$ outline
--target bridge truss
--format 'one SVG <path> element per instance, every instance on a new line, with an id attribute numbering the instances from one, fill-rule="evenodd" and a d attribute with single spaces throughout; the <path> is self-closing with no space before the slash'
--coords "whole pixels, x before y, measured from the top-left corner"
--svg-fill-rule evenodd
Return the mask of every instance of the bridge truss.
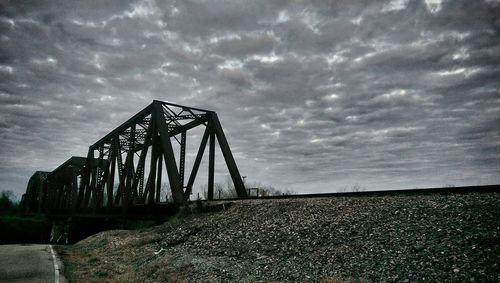
<path id="1" fill-rule="evenodd" d="M 237 194 L 239 198 L 247 198 L 247 192 L 216 113 L 211 111 L 174 104 L 155 100 L 147 107 L 89 147 L 87 158 L 73 157 L 47 176 L 46 187 L 38 199 L 44 203 L 39 205 L 46 211 L 70 210 L 74 213 L 93 211 L 112 211 L 119 207 L 125 213 L 130 206 L 153 205 L 161 203 L 162 172 L 166 172 L 173 202 L 180 206 L 188 201 L 207 145 L 208 143 L 208 200 L 214 200 L 214 169 L 216 140 L 219 145 Z M 204 127 L 204 132 L 189 176 L 186 176 L 186 142 L 189 131 L 197 127 Z M 179 144 L 178 163 L 174 152 L 173 141 Z M 26 203 L 34 202 L 25 194 Z"/>

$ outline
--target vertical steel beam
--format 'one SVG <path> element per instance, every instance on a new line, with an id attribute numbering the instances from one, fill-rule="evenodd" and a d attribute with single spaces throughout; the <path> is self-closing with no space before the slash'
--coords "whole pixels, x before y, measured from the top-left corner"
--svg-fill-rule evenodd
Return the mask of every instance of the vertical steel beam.
<path id="1" fill-rule="evenodd" d="M 112 141 L 110 149 L 111 153 L 111 165 L 109 178 L 108 178 L 106 187 L 107 191 L 107 204 L 108 212 L 109 210 L 110 212 L 114 205 L 113 201 L 114 199 L 114 195 L 113 197 L 114 191 L 114 184 L 115 172 L 117 153 L 117 148 L 116 148 L 114 143 Z"/>
<path id="2" fill-rule="evenodd" d="M 73 215 L 76 211 L 77 207 L 78 189 L 78 176 L 76 171 L 74 170 L 73 169 L 72 176 L 73 181 L 72 186 L 72 190 L 71 209 L 71 215 Z"/>
<path id="3" fill-rule="evenodd" d="M 88 161 L 89 167 L 88 169 L 90 173 L 90 180 L 91 178 L 90 185 L 85 186 L 85 192 L 84 199 L 82 207 L 83 208 L 85 209 L 89 207 L 89 202 L 93 188 L 95 187 L 96 175 L 96 166 L 94 166 L 94 151 L 93 149 L 89 149 L 89 159 Z"/>
<path id="4" fill-rule="evenodd" d="M 70 207 L 71 189 L 72 188 L 71 183 L 71 174 L 68 172 L 69 173 L 65 174 L 65 181 L 66 183 L 64 187 L 63 195 L 63 199 L 61 204 L 62 208 L 66 209 Z"/>
<path id="5" fill-rule="evenodd" d="M 133 124 L 130 129 L 129 144 L 128 142 L 129 149 L 127 153 L 126 163 L 125 167 L 126 169 L 125 173 L 126 177 L 125 188 L 125 192 L 123 202 L 123 206 L 126 210 L 129 205 L 132 201 L 134 196 L 134 192 L 132 190 L 132 186 L 134 175 L 134 160 L 135 150 L 134 152 L 135 144 L 135 130 L 137 125 Z"/>
<path id="6" fill-rule="evenodd" d="M 139 185 L 141 181 L 141 178 L 143 181 L 144 175 L 145 161 L 148 150 L 150 143 L 149 139 L 150 141 L 152 131 L 151 122 L 148 127 L 147 131 L 141 151 L 137 168 L 134 178 L 132 187 L 132 191 L 137 193 L 137 190 Z M 143 192 L 142 188 L 138 188 L 140 189 L 138 193 L 139 198 L 138 198 L 142 203 L 143 196 Z"/>
<path id="7" fill-rule="evenodd" d="M 48 199 L 48 180 L 43 184 L 42 189 L 43 192 L 40 197 L 39 209 L 39 213 L 42 213 L 46 211 L 46 206 Z"/>
<path id="8" fill-rule="evenodd" d="M 51 208 L 54 209 L 60 208 L 58 207 L 61 196 L 60 191 L 63 191 L 60 189 L 60 185 L 57 181 L 57 176 L 54 176 L 54 181 L 52 186 L 53 196 Z"/>
<path id="9" fill-rule="evenodd" d="M 180 204 L 184 204 L 185 202 L 178 169 L 175 160 L 175 156 L 172 147 L 168 130 L 166 123 L 164 114 L 163 109 L 161 103 L 154 102 L 153 109 L 153 115 L 160 134 L 161 147 L 162 149 L 168 176 L 173 199 L 175 203 Z"/>
<path id="10" fill-rule="evenodd" d="M 157 150 L 158 162 L 157 176 L 156 187 L 156 203 L 162 202 L 161 201 L 161 195 L 162 177 L 162 166 L 163 162 L 161 156 Z"/>
<path id="11" fill-rule="evenodd" d="M 156 171 L 158 159 L 157 148 L 157 133 L 154 121 L 151 118 L 150 122 L 151 134 L 150 139 L 151 147 L 151 151 L 150 170 L 148 179 L 146 184 L 146 188 L 148 200 L 148 204 L 151 205 L 155 202 L 155 187 Z M 146 202 L 146 196 L 143 201 Z"/>
<path id="12" fill-rule="evenodd" d="M 67 187 L 66 189 L 66 184 L 64 183 L 62 183 L 59 187 L 58 195 L 56 204 L 56 208 L 59 209 L 64 208 L 64 204 L 66 200 L 66 194 L 65 194 Z M 64 180 L 62 181 L 64 182 Z"/>
<path id="13" fill-rule="evenodd" d="M 48 180 L 47 184 L 46 203 L 45 201 L 44 208 L 44 212 L 49 213 L 50 213 L 52 203 L 52 199 L 53 195 L 51 187 L 52 187 L 49 181 Z"/>
<path id="14" fill-rule="evenodd" d="M 181 183 L 181 188 L 184 189 L 184 183 L 185 167 L 185 163 L 186 143 L 186 131 L 183 131 L 181 134 L 180 153 L 179 168 L 179 172 Z"/>
<path id="15" fill-rule="evenodd" d="M 119 205 L 121 200 L 122 200 L 125 189 L 125 176 L 124 172 L 125 170 L 122 158 L 122 154 L 120 146 L 120 139 L 118 134 L 114 139 L 114 142 L 117 154 L 117 165 L 118 169 L 119 181 L 117 193 L 114 203 L 114 204 Z"/>
<path id="16" fill-rule="evenodd" d="M 124 165 L 124 173 L 123 171 L 124 184 L 122 194 L 122 211 L 124 218 L 129 205 L 129 204 L 131 200 L 131 179 L 133 176 L 133 157 L 134 153 L 133 150 L 128 150 L 126 157 L 126 161 Z"/>
<path id="17" fill-rule="evenodd" d="M 190 176 L 188 182 L 184 197 L 185 197 L 186 200 L 189 199 L 196 176 L 203 156 L 205 150 L 209 135 L 209 129 L 210 128 L 206 127 L 200 145 Z"/>
<path id="18" fill-rule="evenodd" d="M 41 191 L 37 192 L 38 194 L 37 212 L 37 214 L 38 214 L 42 213 L 43 207 L 45 200 L 45 196 L 47 192 L 47 182 L 44 182 L 41 186 Z"/>
<path id="19" fill-rule="evenodd" d="M 213 200 L 214 190 L 214 178 L 215 156 L 215 132 L 213 127 L 213 123 L 210 121 L 208 126 L 209 130 L 210 139 L 209 146 L 209 158 L 208 179 L 208 200 Z"/>
<path id="20" fill-rule="evenodd" d="M 93 209 L 93 213 L 95 213 L 97 208 L 98 206 L 99 208 L 99 202 L 102 198 L 101 197 L 101 188 L 103 185 L 103 173 L 104 151 L 104 145 L 99 146 L 99 154 L 96 171 L 95 178 L 95 185 L 93 189 L 93 195 L 91 200 L 91 204 Z"/>
<path id="21" fill-rule="evenodd" d="M 104 165 L 104 169 L 101 169 L 102 172 L 100 177 L 101 179 L 97 188 L 97 195 L 95 208 L 100 208 L 103 206 L 104 198 L 104 188 L 108 182 L 108 180 L 110 177 L 110 169 L 112 161 L 112 154 L 111 149 L 110 147 L 108 154 L 108 156 L 106 160 Z M 104 163 L 104 158 L 103 161 Z"/>
<path id="22" fill-rule="evenodd" d="M 210 115 L 213 128 L 216 134 L 218 142 L 222 152 L 236 190 L 239 198 L 247 198 L 248 196 L 245 187 L 231 151 L 221 126 L 217 115 L 215 112 L 211 112 Z"/>
<path id="23" fill-rule="evenodd" d="M 151 205 L 155 202 L 155 187 L 156 171 L 158 159 L 157 153 L 156 155 L 154 148 L 152 148 L 151 153 L 151 159 L 150 170 L 149 175 L 147 179 L 145 191 L 143 198 L 143 202 L 146 203 L 146 202 Z"/>
<path id="24" fill-rule="evenodd" d="M 87 158 L 83 167 L 81 173 L 80 183 L 78 189 L 75 212 L 83 206 L 84 193 L 87 182 L 88 184 L 89 169 L 89 165 L 90 159 L 88 155 Z"/>
<path id="25" fill-rule="evenodd" d="M 61 204 L 62 208 L 67 209 L 69 206 L 69 204 L 71 196 L 71 187 L 72 189 L 71 182 L 71 170 L 67 170 L 70 172 L 68 172 L 64 175 L 65 183 L 63 194 L 63 199 Z"/>

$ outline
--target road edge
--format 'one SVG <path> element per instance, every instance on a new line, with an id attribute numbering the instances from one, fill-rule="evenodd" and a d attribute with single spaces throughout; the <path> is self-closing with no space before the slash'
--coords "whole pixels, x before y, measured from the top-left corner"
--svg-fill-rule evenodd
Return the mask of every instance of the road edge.
<path id="1" fill-rule="evenodd" d="M 64 266 L 62 262 L 58 256 L 56 251 L 54 250 L 52 245 L 50 244 L 49 243 L 49 247 L 53 262 L 54 270 L 54 282 L 57 283 L 66 283 L 68 282 L 63 273 L 64 270 Z"/>

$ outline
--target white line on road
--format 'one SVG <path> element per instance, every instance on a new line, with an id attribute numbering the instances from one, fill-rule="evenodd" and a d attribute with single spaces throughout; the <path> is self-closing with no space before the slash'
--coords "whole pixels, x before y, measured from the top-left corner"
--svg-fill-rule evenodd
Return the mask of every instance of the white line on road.
<path id="1" fill-rule="evenodd" d="M 53 249 L 52 245 L 49 245 L 53 261 L 55 273 L 55 283 L 59 283 L 59 267 L 57 263 L 57 259 L 55 255 L 55 253 Z"/>

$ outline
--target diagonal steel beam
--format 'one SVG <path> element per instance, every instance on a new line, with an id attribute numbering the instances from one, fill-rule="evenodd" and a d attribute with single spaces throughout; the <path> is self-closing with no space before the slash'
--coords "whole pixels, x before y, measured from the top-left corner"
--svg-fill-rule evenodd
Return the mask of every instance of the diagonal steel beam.
<path id="1" fill-rule="evenodd" d="M 184 204 L 185 202 L 178 169 L 175 161 L 175 157 L 170 139 L 170 137 L 163 112 L 162 107 L 160 103 L 153 103 L 153 113 L 154 119 L 158 129 L 160 135 L 161 147 L 163 153 L 168 176 L 173 198 L 175 203 L 180 204 Z"/>
<path id="2" fill-rule="evenodd" d="M 211 123 L 215 132 L 220 147 L 228 169 L 230 173 L 233 182 L 239 198 L 248 198 L 247 192 L 245 188 L 240 174 L 229 146 L 217 115 L 215 112 L 211 112 L 210 115 Z"/>
<path id="3" fill-rule="evenodd" d="M 152 103 L 128 120 L 102 138 L 91 146 L 89 147 L 92 149 L 98 148 L 101 144 L 108 142 L 109 143 L 113 137 L 115 137 L 126 129 L 134 125 L 139 123 L 141 121 L 146 117 L 151 114 L 152 108 Z"/>
<path id="4" fill-rule="evenodd" d="M 169 136 L 174 136 L 180 134 L 185 131 L 187 131 L 200 125 L 208 121 L 208 117 L 207 116 L 203 116 L 203 117 L 190 122 L 185 124 L 185 125 L 178 127 L 177 127 L 173 129 L 169 132 Z"/>

